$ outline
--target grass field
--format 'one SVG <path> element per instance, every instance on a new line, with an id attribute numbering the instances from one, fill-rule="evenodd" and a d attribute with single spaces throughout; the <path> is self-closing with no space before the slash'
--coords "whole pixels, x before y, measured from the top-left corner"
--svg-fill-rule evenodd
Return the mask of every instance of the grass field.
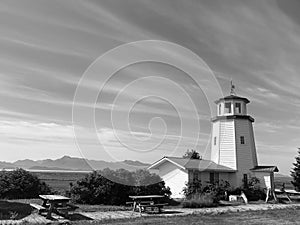
<path id="1" fill-rule="evenodd" d="M 79 172 L 58 172 L 55 171 L 51 172 L 31 172 L 36 175 L 43 181 L 51 187 L 53 191 L 63 194 L 65 194 L 65 192 L 69 190 L 70 186 L 70 182 L 71 183 L 75 184 L 77 180 L 78 180 L 86 176 L 87 173 Z"/>
<path id="2" fill-rule="evenodd" d="M 229 213 L 218 215 L 192 215 L 186 216 L 164 217 L 144 217 L 135 219 L 131 219 L 115 220 L 99 222 L 91 221 L 92 222 L 84 221 L 80 221 L 72 223 L 73 224 L 81 225 L 86 224 L 95 224 L 93 225 L 102 224 L 125 225 L 152 225 L 156 224 L 173 225 L 182 225 L 186 224 L 193 225 L 236 225 L 262 225 L 260 224 L 269 225 L 291 225 L 300 224 L 300 209 L 286 209 L 284 210 L 253 211 L 233 213 Z"/>

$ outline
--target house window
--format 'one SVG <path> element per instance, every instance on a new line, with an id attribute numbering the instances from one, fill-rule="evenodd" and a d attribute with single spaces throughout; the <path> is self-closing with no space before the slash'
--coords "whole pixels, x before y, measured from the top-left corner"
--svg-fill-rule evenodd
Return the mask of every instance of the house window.
<path id="1" fill-rule="evenodd" d="M 196 181 L 200 180 L 199 179 L 199 173 L 200 172 L 196 171 L 195 170 L 193 180 Z"/>
<path id="2" fill-rule="evenodd" d="M 235 103 L 235 112 L 237 113 L 241 113 L 241 103 Z"/>
<path id="3" fill-rule="evenodd" d="M 243 181 L 244 187 L 248 187 L 248 178 L 247 174 L 243 174 Z"/>
<path id="4" fill-rule="evenodd" d="M 219 173 L 217 173 L 211 172 L 210 175 L 210 182 L 211 184 L 215 183 L 219 181 Z"/>
<path id="5" fill-rule="evenodd" d="M 245 144 L 245 137 L 244 136 L 240 136 L 240 142 L 241 144 Z"/>
<path id="6" fill-rule="evenodd" d="M 226 103 L 225 104 L 225 109 L 224 109 L 226 114 L 232 113 L 231 112 L 231 104 L 232 103 L 228 102 Z"/>
<path id="7" fill-rule="evenodd" d="M 217 137 L 214 137 L 214 145 L 218 144 L 217 143 Z"/>
<path id="8" fill-rule="evenodd" d="M 190 174 L 188 174 L 189 180 L 189 182 L 192 182 L 193 180 L 193 171 L 191 170 L 190 169 L 188 173 Z"/>

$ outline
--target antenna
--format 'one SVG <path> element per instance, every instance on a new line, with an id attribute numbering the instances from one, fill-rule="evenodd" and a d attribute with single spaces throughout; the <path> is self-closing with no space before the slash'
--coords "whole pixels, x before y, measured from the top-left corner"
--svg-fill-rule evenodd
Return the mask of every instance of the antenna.
<path id="1" fill-rule="evenodd" d="M 233 82 L 231 78 L 231 86 L 230 95 L 236 95 L 235 90 L 235 84 L 234 86 Z"/>

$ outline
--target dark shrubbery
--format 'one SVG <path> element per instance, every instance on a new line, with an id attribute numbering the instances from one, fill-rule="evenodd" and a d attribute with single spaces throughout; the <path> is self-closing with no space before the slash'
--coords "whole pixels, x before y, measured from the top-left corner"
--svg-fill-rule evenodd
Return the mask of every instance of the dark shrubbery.
<path id="1" fill-rule="evenodd" d="M 264 189 L 260 187 L 260 182 L 258 178 L 254 177 L 253 177 L 249 179 L 247 187 L 243 187 L 242 190 L 245 194 L 247 198 L 249 201 L 253 201 L 264 200 L 266 197 L 266 193 Z"/>
<path id="2" fill-rule="evenodd" d="M 253 177 L 248 180 L 247 186 L 240 187 L 235 189 L 232 189 L 227 181 L 220 181 L 212 184 L 210 183 L 204 186 L 202 185 L 201 181 L 196 181 L 188 183 L 184 189 L 184 193 L 186 198 L 183 202 L 183 207 L 194 208 L 209 207 L 216 206 L 220 200 L 228 200 L 228 195 L 232 194 L 236 195 L 240 195 L 243 190 L 246 196 L 249 201 L 255 201 L 267 198 L 266 197 L 266 194 L 264 189 L 260 187 L 260 183 L 259 178 Z"/>
<path id="3" fill-rule="evenodd" d="M 265 200 L 266 196 L 266 191 L 262 188 L 260 187 L 260 183 L 259 179 L 255 177 L 251 177 L 248 181 L 248 182 L 247 186 L 243 186 L 235 189 L 235 190 L 229 192 L 229 194 L 231 194 L 240 195 L 242 191 L 244 192 L 248 200 L 248 201 L 252 201 Z"/>
<path id="4" fill-rule="evenodd" d="M 84 178 L 80 180 L 72 187 L 71 191 L 71 195 L 74 200 L 79 203 L 88 204 L 95 204 L 118 205 L 123 205 L 130 200 L 128 196 L 131 195 L 143 195 L 156 194 L 170 196 L 171 193 L 169 189 L 165 187 L 165 184 L 159 176 L 155 174 L 151 174 L 148 170 L 137 170 L 136 172 L 132 172 L 122 169 L 114 171 L 109 169 L 105 169 L 98 172 L 94 172 L 89 174 Z M 149 183 L 153 183 L 152 185 L 144 186 Z M 132 184 L 132 186 L 124 185 L 126 184 Z"/>
<path id="5" fill-rule="evenodd" d="M 38 177 L 23 169 L 17 169 L 13 171 L 1 171 L 0 174 L 0 198 L 3 199 L 15 199 L 30 198 L 34 198 L 38 197 L 39 194 L 46 194 L 51 192 L 49 186 L 45 184 L 46 183 L 40 181 Z"/>
<path id="6" fill-rule="evenodd" d="M 186 198 L 183 202 L 183 207 L 191 208 L 195 208 L 210 207 L 216 206 L 221 199 L 225 200 L 225 192 L 229 190 L 230 190 L 230 184 L 226 181 L 221 181 L 213 183 L 214 184 L 208 183 L 207 185 L 203 186 L 200 180 L 198 180 L 186 184 L 186 186 L 183 191 L 185 195 Z"/>

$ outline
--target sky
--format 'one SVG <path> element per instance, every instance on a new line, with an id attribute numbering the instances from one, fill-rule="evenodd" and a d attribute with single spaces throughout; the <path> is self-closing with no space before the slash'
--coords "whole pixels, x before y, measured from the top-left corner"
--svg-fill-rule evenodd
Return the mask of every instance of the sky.
<path id="1" fill-rule="evenodd" d="M 208 1 L 192 0 L 181 1 L 177 0 L 102 0 L 98 1 L 86 0 L 39 0 L 7 1 L 1 0 L 0 5 L 0 133 L 1 161 L 13 161 L 26 158 L 35 159 L 55 159 L 65 155 L 110 161 L 118 161 L 128 159 L 151 163 L 166 155 L 173 156 L 180 156 L 188 149 L 196 149 L 204 157 L 209 155 L 210 135 L 211 127 L 210 118 L 214 116 L 214 103 L 208 100 L 207 96 L 221 93 L 228 96 L 230 89 L 230 79 L 234 81 L 236 92 L 239 96 L 247 97 L 251 102 L 248 106 L 248 113 L 255 118 L 254 129 L 259 163 L 263 165 L 278 165 L 281 174 L 288 174 L 300 145 L 300 77 L 298 73 L 300 69 L 300 4 L 297 0 L 281 1 L 270 0 L 234 1 L 212 0 Z M 140 62 L 125 67 L 113 74 L 106 83 L 100 82 L 106 75 L 99 72 L 97 80 L 87 77 L 82 87 L 83 93 L 92 94 L 101 92 L 95 102 L 80 101 L 76 103 L 82 108 L 88 110 L 95 110 L 95 126 L 91 126 L 92 119 L 87 115 L 80 117 L 79 123 L 72 121 L 72 106 L 78 85 L 87 70 L 98 57 L 121 45 L 142 40 L 157 40 L 175 43 L 194 52 L 206 63 L 213 73 L 220 88 L 218 89 L 209 81 L 199 74 L 201 87 L 183 71 L 173 66 L 158 62 Z M 185 57 L 179 54 L 171 54 L 177 60 L 188 63 Z M 110 60 L 107 65 L 113 65 L 118 62 Z M 95 142 L 95 137 L 99 137 L 99 142 Z M 165 52 L 163 46 L 159 51 Z M 132 57 L 128 51 L 128 58 Z"/>

